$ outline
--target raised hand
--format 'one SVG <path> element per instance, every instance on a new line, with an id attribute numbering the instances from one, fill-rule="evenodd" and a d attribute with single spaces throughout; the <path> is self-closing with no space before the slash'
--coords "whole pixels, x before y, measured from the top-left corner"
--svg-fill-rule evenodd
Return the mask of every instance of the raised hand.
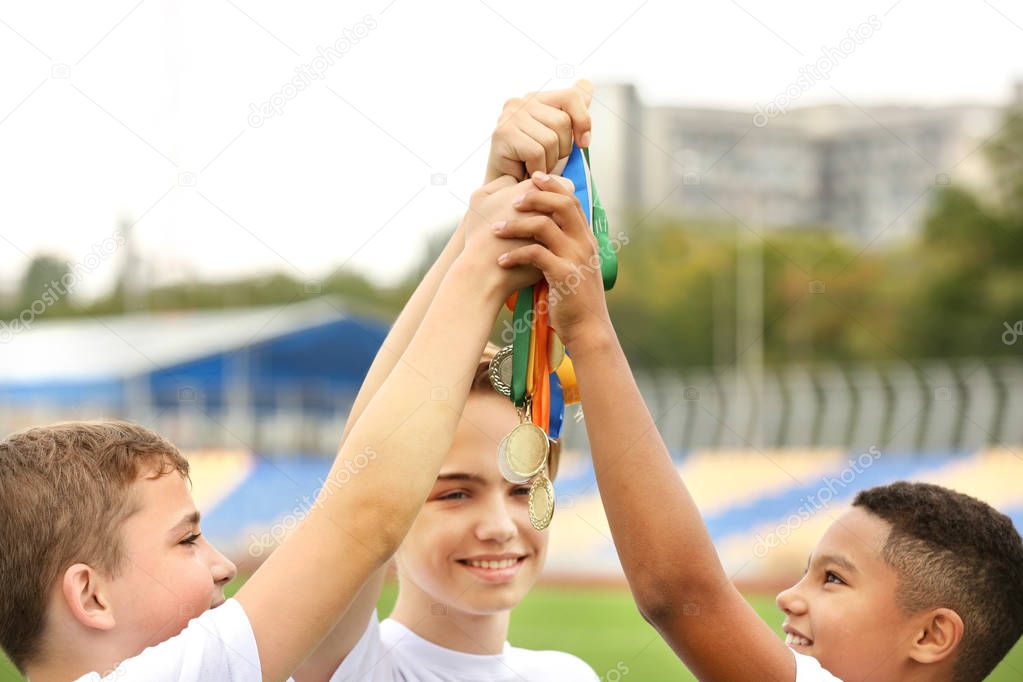
<path id="1" fill-rule="evenodd" d="M 494 232 L 507 241 L 498 262 L 502 268 L 517 269 L 527 266 L 539 269 L 548 283 L 551 324 L 565 345 L 572 349 L 573 341 L 595 331 L 609 328 L 610 324 L 601 275 L 598 245 L 569 180 L 538 172 L 533 174 L 527 190 L 515 207 L 517 214 L 514 218 L 495 224 Z"/>
<path id="2" fill-rule="evenodd" d="M 536 186 L 532 179 L 518 182 L 509 176 L 504 175 L 478 189 L 471 195 L 470 206 L 463 219 L 462 226 L 465 236 L 465 247 L 461 257 L 480 264 L 480 271 L 493 276 L 505 297 L 524 287 L 530 286 L 541 279 L 540 270 L 528 265 L 513 267 L 498 267 L 497 258 L 510 248 L 532 244 L 531 240 L 500 239 L 493 228 L 494 223 L 503 223 L 522 217 L 537 217 L 541 214 L 526 211 L 516 206 L 514 202 L 531 190 L 535 190 Z"/>
<path id="3" fill-rule="evenodd" d="M 570 88 L 555 91 L 527 93 L 523 98 L 509 99 L 505 104 L 493 133 L 485 181 L 490 182 L 503 175 L 509 175 L 518 180 L 526 179 L 536 172 L 551 172 L 559 160 L 570 155 L 573 139 L 579 147 L 589 147 L 591 135 L 591 120 L 588 108 L 591 102 L 593 86 L 588 80 L 581 79 Z"/>

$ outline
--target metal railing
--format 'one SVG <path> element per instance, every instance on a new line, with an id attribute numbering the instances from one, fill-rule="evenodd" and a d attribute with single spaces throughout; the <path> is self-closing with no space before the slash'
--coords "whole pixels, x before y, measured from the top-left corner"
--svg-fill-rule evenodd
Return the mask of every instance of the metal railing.
<path id="1" fill-rule="evenodd" d="M 1023 360 L 971 360 L 883 365 L 791 365 L 779 368 L 732 368 L 666 373 L 637 374 L 637 381 L 666 443 L 675 456 L 695 449 L 748 448 L 841 448 L 861 450 L 875 445 L 892 452 L 914 452 L 975 450 L 992 444 L 1023 444 Z M 272 397 L 262 396 L 260 411 L 247 409 L 248 400 L 231 401 L 230 405 L 204 405 L 200 396 L 190 397 L 174 405 L 157 408 L 138 400 L 125 410 L 95 401 L 69 407 L 34 403 L 0 403 L 0 430 L 6 433 L 32 425 L 77 418 L 121 417 L 153 427 L 184 448 L 219 447 L 251 449 L 264 454 L 310 453 L 333 454 L 355 395 L 338 392 L 326 409 L 309 410 L 296 399 L 296 387 L 286 387 Z M 563 432 L 567 447 L 585 449 L 585 415 L 577 404 L 568 408 Z"/>
<path id="2" fill-rule="evenodd" d="M 636 378 L 668 446 L 676 453 L 699 448 L 827 448 L 863 449 L 874 445 L 895 452 L 971 450 L 1002 443 L 1023 443 L 1023 362 L 1012 360 L 975 360 L 937 361 L 916 364 L 860 365 L 795 365 L 758 371 L 737 369 L 691 371 L 680 375 L 643 375 Z"/>

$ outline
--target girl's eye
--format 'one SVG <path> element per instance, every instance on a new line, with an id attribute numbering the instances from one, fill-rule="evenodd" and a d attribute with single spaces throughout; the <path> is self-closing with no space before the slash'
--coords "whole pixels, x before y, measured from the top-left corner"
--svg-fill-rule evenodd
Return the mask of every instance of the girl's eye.
<path id="1" fill-rule="evenodd" d="M 844 580 L 832 571 L 825 571 L 825 578 L 826 576 L 825 582 L 827 583 L 831 582 L 839 584 L 845 584 Z"/>
<path id="2" fill-rule="evenodd" d="M 530 491 L 530 487 L 526 486 L 521 486 L 513 489 L 512 492 L 513 495 L 524 495 L 528 496 Z"/>
<path id="3" fill-rule="evenodd" d="M 469 495 L 464 491 L 459 491 L 455 490 L 457 491 L 452 491 L 438 497 L 437 499 L 442 500 L 455 500 L 466 499 Z"/>
<path id="4" fill-rule="evenodd" d="M 200 537 L 201 533 L 194 533 L 181 541 L 181 544 L 194 545 L 199 537 Z"/>

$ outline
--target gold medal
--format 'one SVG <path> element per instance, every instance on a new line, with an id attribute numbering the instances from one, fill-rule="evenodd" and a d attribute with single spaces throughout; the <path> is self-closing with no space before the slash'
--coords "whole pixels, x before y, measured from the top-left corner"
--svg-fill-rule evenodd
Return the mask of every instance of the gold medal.
<path id="1" fill-rule="evenodd" d="M 546 529 L 550 524 L 553 516 L 555 504 L 555 496 L 552 483 L 546 475 L 542 473 L 534 479 L 530 489 L 528 500 L 528 510 L 531 523 L 536 530 L 541 531 Z"/>
<path id="2" fill-rule="evenodd" d="M 501 442 L 499 446 L 497 460 L 499 469 L 503 478 L 510 483 L 517 485 L 523 484 L 528 482 L 530 478 L 529 476 L 516 475 L 509 467 L 507 452 L 508 437 L 506 436 Z"/>
<path id="3" fill-rule="evenodd" d="M 549 372 L 556 372 L 564 359 L 565 355 L 565 349 L 563 344 L 555 332 L 552 329 L 549 333 L 548 344 Z"/>
<path id="4" fill-rule="evenodd" d="M 513 370 L 513 346 L 509 345 L 500 349 L 491 360 L 488 371 L 490 381 L 495 391 L 507 397 L 511 397 L 512 387 L 511 389 Z"/>
<path id="5" fill-rule="evenodd" d="M 527 400 L 524 406 L 516 407 L 521 422 L 500 442 L 498 450 L 498 461 L 499 469 L 506 480 L 514 484 L 525 483 L 541 471 L 546 464 L 550 450 L 550 442 L 546 432 L 531 421 L 531 401 Z"/>
<path id="6" fill-rule="evenodd" d="M 517 478 L 524 478 L 528 480 L 540 472 L 546 464 L 549 453 L 549 440 L 545 432 L 532 422 L 519 424 L 506 438 L 506 445 L 504 449 L 504 454 L 507 470 Z"/>

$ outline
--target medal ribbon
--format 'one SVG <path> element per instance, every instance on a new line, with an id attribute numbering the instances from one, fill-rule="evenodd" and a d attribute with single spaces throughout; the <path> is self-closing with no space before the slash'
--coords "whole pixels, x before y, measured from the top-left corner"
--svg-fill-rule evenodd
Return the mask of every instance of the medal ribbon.
<path id="1" fill-rule="evenodd" d="M 549 365 L 549 336 L 554 333 L 549 320 L 549 285 L 542 279 L 536 284 L 513 293 L 505 303 L 513 313 L 513 351 L 512 400 L 516 406 L 522 407 L 529 395 L 531 402 L 531 420 L 553 438 L 557 438 L 563 425 L 565 405 L 578 402 L 580 398 L 570 357 L 566 356 L 557 371 L 553 372 Z M 611 244 L 607 216 L 590 173 L 589 150 L 573 146 L 562 175 L 573 181 L 576 196 L 583 207 L 598 244 L 602 281 L 605 291 L 612 289 L 617 279 L 618 267 L 617 256 Z"/>
<path id="2" fill-rule="evenodd" d="M 554 440 L 559 439 L 564 417 L 564 410 L 565 406 L 563 390 L 557 373 L 550 373 L 550 387 L 551 393 L 550 410 L 549 437 Z"/>
<path id="3" fill-rule="evenodd" d="M 548 284 L 544 279 L 534 285 L 534 316 L 532 348 L 535 348 L 535 361 L 532 367 L 533 376 L 532 421 L 547 433 L 548 429 L 550 402 L 550 387 L 549 378 L 550 374 L 548 344 L 551 331 L 549 325 L 549 315 Z"/>
<path id="4" fill-rule="evenodd" d="M 603 286 L 605 291 L 612 289 L 617 279 L 618 267 L 617 256 L 611 243 L 606 212 L 600 200 L 595 183 L 587 172 L 586 177 L 590 180 L 589 187 L 592 192 L 592 214 L 591 227 L 598 243 L 598 251 L 600 259 Z M 588 147 L 581 152 L 585 158 L 587 171 L 590 167 Z"/>
<path id="5" fill-rule="evenodd" d="M 513 350 L 512 401 L 518 407 L 524 405 L 527 389 L 527 371 L 530 354 L 531 334 L 530 314 L 532 306 L 532 285 L 521 290 L 524 295 L 518 296 L 514 304 L 513 324 Z"/>

